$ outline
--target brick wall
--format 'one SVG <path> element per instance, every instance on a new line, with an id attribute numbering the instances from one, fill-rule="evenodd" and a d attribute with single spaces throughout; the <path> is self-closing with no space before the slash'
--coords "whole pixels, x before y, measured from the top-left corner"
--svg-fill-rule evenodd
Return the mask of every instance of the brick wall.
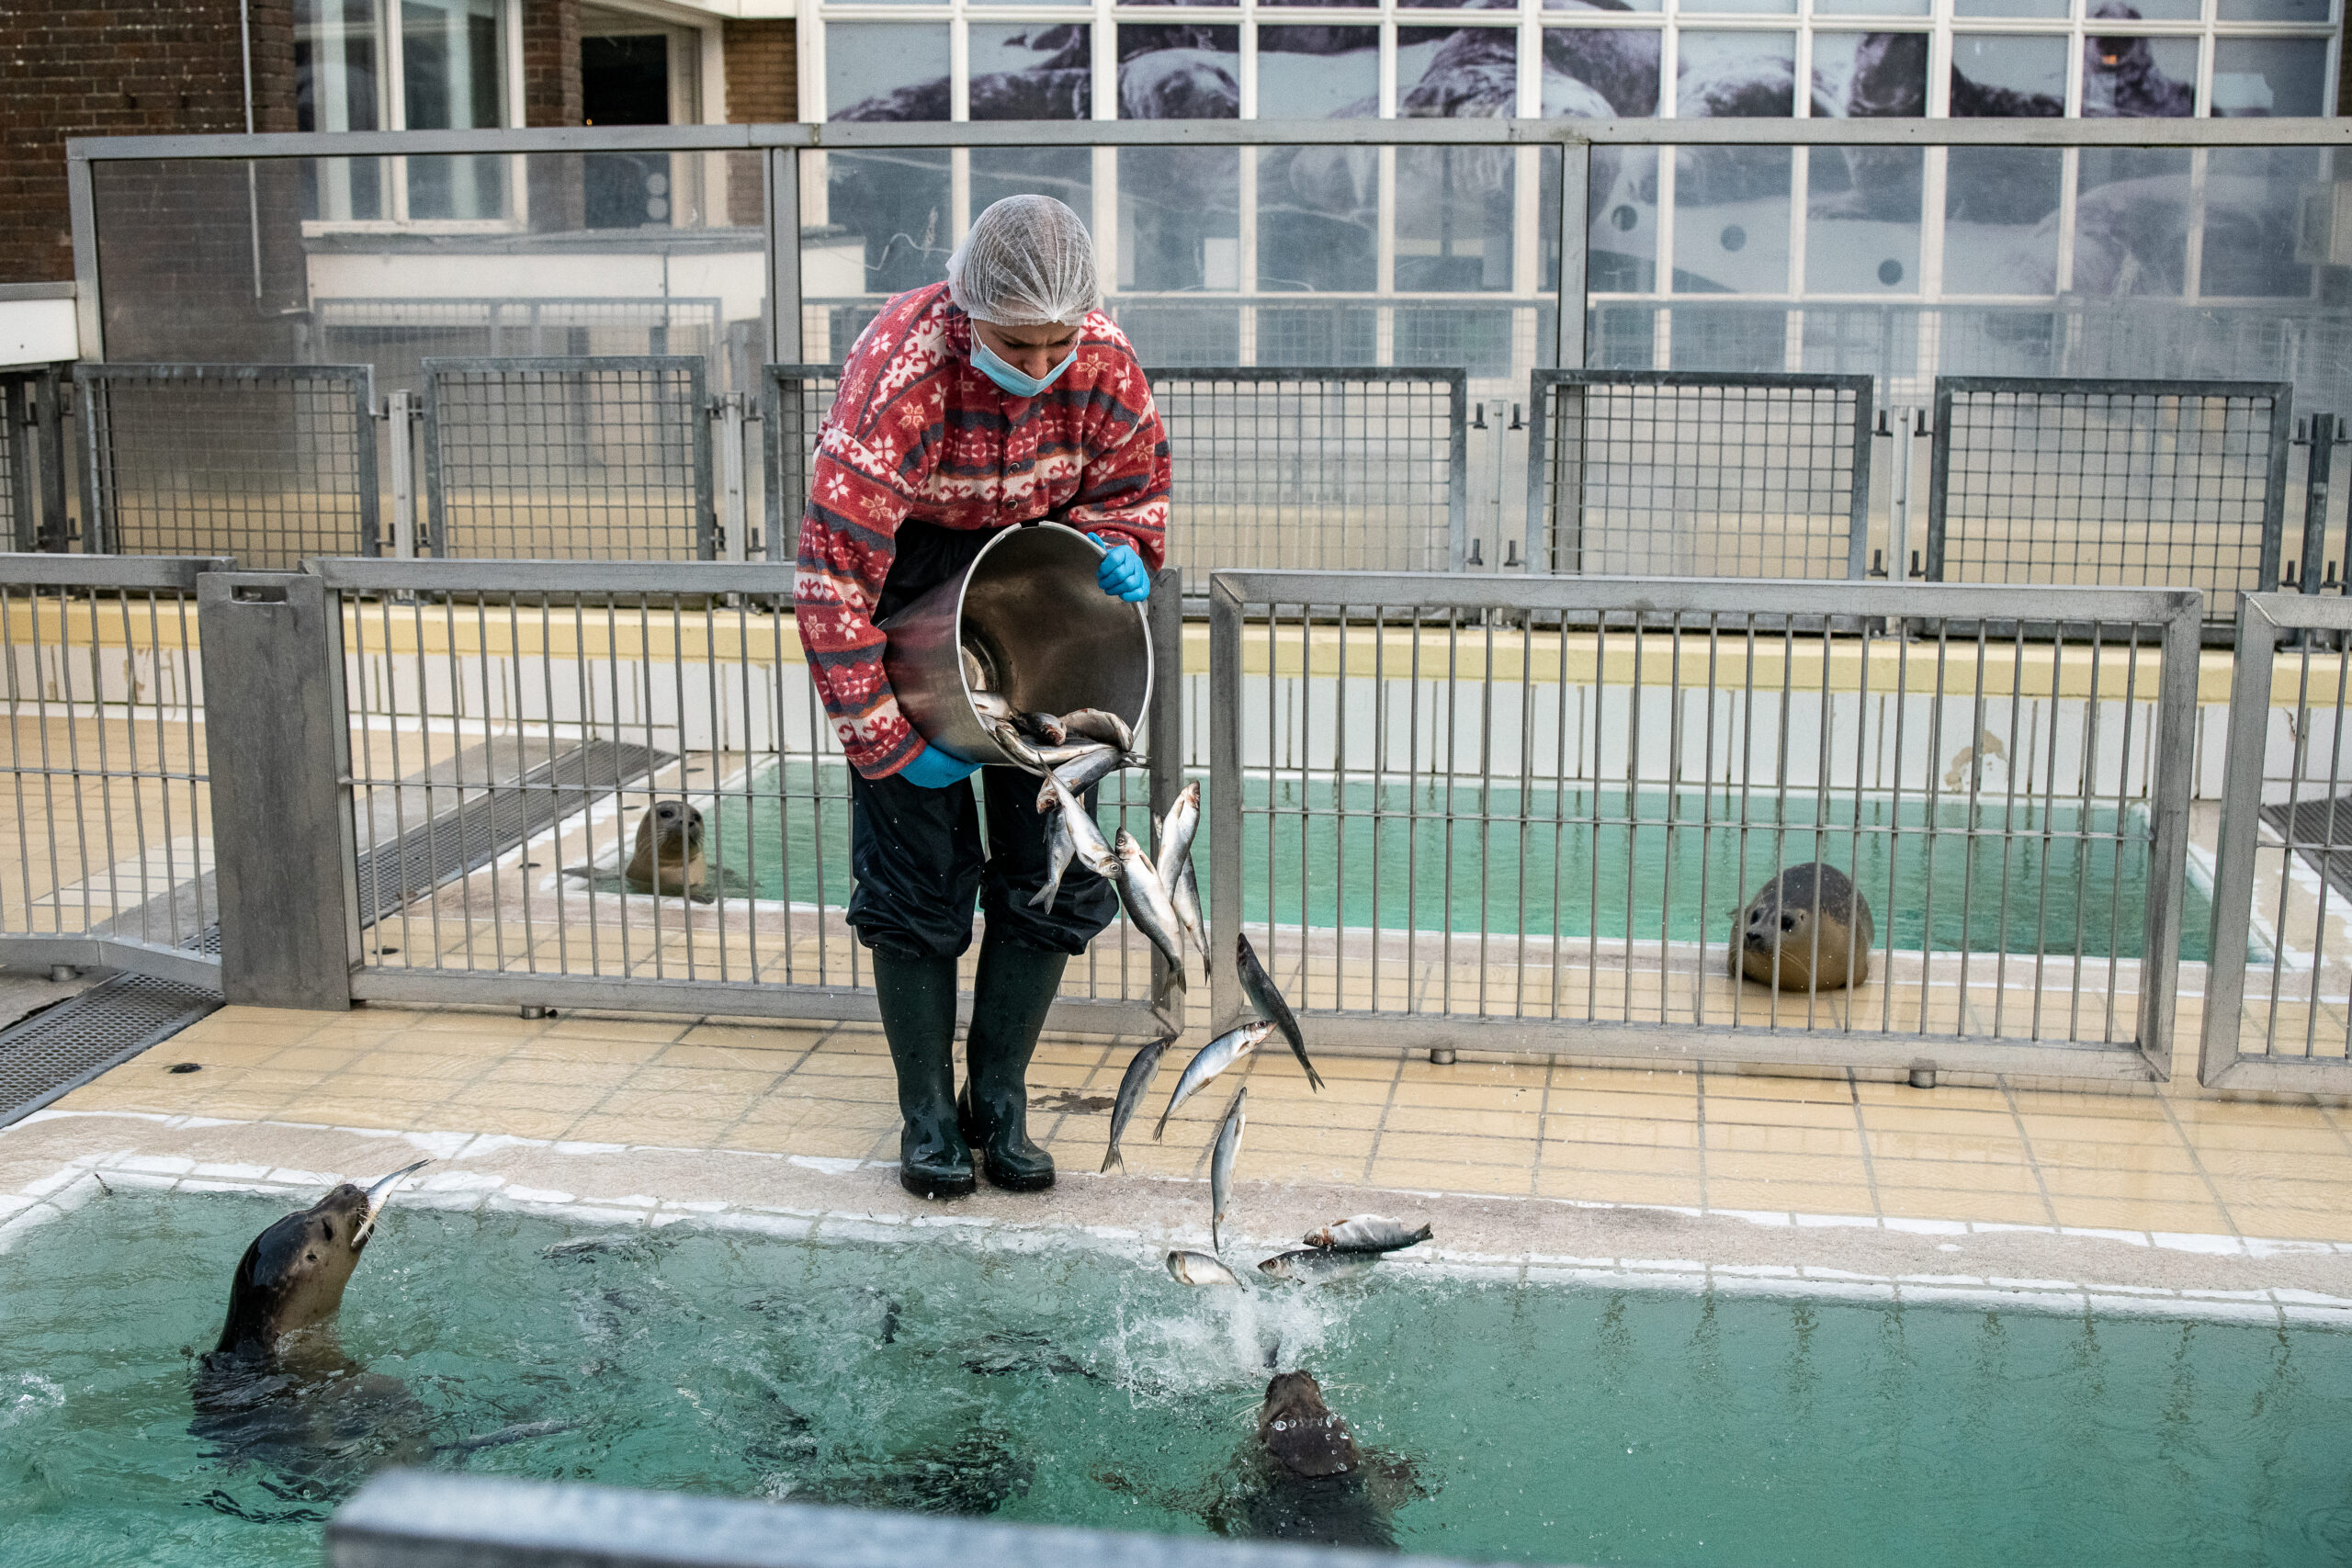
<path id="1" fill-rule="evenodd" d="M 727 122 L 731 123 L 775 123 L 794 121 L 797 117 L 797 46 L 795 24 L 791 19 L 729 20 L 724 24 L 723 39 Z"/>
<path id="2" fill-rule="evenodd" d="M 50 0 L 0 0 L 0 283 L 60 280 L 73 276 L 64 162 L 64 141 L 80 135 L 240 132 L 245 129 L 243 60 L 237 0 L 118 0 L 112 4 L 62 5 Z M 250 0 L 256 130 L 294 130 L 292 0 Z"/>
<path id="3" fill-rule="evenodd" d="M 531 127 L 577 127 L 582 123 L 582 96 L 580 66 L 580 0 L 523 0 L 522 17 L 525 124 Z"/>

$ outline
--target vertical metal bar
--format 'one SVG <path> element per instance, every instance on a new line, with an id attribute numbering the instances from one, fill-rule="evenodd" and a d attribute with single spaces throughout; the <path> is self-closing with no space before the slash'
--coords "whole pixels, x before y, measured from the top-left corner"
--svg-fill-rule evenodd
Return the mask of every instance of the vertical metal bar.
<path id="1" fill-rule="evenodd" d="M 1928 527 L 1923 578 L 1929 581 L 1944 581 L 1953 416 L 1953 390 L 1950 378 L 1939 377 L 1935 385 L 1933 423 L 1930 434 L 1930 465 Z"/>
<path id="2" fill-rule="evenodd" d="M 2174 979 L 2177 967 L 2195 744 L 2196 701 L 2203 608 L 2202 593 L 2188 590 L 2165 624 L 2156 748 L 2156 771 L 2147 901 L 2148 923 L 2141 980 L 2140 1051 L 2160 1082 L 2171 1077 L 2171 1037 L 2177 1005 Z M 2284 464 L 2283 446 L 2277 462 Z"/>
<path id="3" fill-rule="evenodd" d="M 744 453 L 746 417 L 744 395 L 729 392 L 718 400 L 720 516 L 718 525 L 724 560 L 739 563 L 746 560 L 751 522 L 746 508 L 746 482 Z"/>
<path id="4" fill-rule="evenodd" d="M 1531 370 L 1528 396 L 1528 467 L 1525 504 L 1524 557 L 1529 573 L 1554 574 L 1559 570 L 1553 545 L 1552 522 L 1548 515 L 1545 466 L 1552 417 L 1550 393 L 1554 383 L 1543 369 Z"/>
<path id="5" fill-rule="evenodd" d="M 1185 784 L 1182 648 L 1182 570 L 1171 565 L 1156 573 L 1147 610 L 1147 630 L 1152 662 L 1152 689 L 1146 721 L 1149 740 L 1148 791 L 1151 815 L 1163 821 Z M 1182 1028 L 1184 1003 L 1181 993 L 1170 993 L 1166 961 L 1152 949 L 1152 1001 L 1170 1027 Z M 1238 832 L 1238 821 L 1218 820 L 1210 840 Z M 1174 1010 L 1172 1017 L 1161 1006 L 1171 999 Z"/>
<path id="6" fill-rule="evenodd" d="M 1459 572 L 1465 568 L 1467 553 L 1467 372 L 1459 370 L 1447 373 L 1451 420 L 1448 459 L 1448 508 L 1449 570 Z"/>
<path id="7" fill-rule="evenodd" d="M 2316 594 L 2321 591 L 2331 484 L 2333 450 L 2337 437 L 2338 420 L 2333 413 L 2314 412 L 2309 416 L 2309 443 L 2301 567 L 2302 593 Z"/>
<path id="8" fill-rule="evenodd" d="M 1870 376 L 1857 377 L 1852 390 L 1855 405 L 1853 424 L 1847 577 L 1858 581 L 1866 578 L 1871 488 L 1871 462 L 1873 452 L 1873 381 Z M 1907 457 L 1908 431 L 1898 434 L 1898 446 Z"/>
<path id="9" fill-rule="evenodd" d="M 348 1009 L 350 972 L 359 954 L 358 910 L 347 870 L 354 860 L 340 603 L 332 614 L 322 581 L 306 575 L 211 573 L 199 580 L 199 635 L 214 678 L 205 691 L 206 733 L 225 742 L 209 756 L 224 995 L 231 1002 L 331 1010 Z"/>
<path id="10" fill-rule="evenodd" d="M 406 390 L 395 390 L 387 396 L 389 451 L 392 503 L 392 541 L 395 558 L 411 559 L 416 557 L 415 422 L 418 412 L 415 395 Z"/>
<path id="11" fill-rule="evenodd" d="M 1561 142 L 1561 197 L 1558 223 L 1559 270 L 1555 363 L 1561 369 L 1582 369 L 1588 363 L 1587 304 L 1589 282 L 1589 243 L 1591 145 L 1569 131 Z"/>
<path id="12" fill-rule="evenodd" d="M 1242 903 L 1241 653 L 1242 605 L 1227 579 L 1213 576 L 1210 586 L 1210 701 L 1211 890 L 1211 929 L 1219 942 L 1231 943 L 1241 931 Z M 1248 1005 L 1233 964 L 1219 962 L 1210 966 L 1214 1026 L 1220 1030 L 1242 1015 Z"/>
<path id="13" fill-rule="evenodd" d="M 2271 417 L 2257 584 L 2259 592 L 2269 592 L 2277 588 L 2282 550 L 2283 513 L 2293 430 L 2291 385 L 2283 383 L 2271 389 Z"/>
<path id="14" fill-rule="evenodd" d="M 770 361 L 798 360 L 803 357 L 801 312 L 800 192 L 799 150 L 793 147 L 768 148 L 763 158 L 764 234 L 769 321 L 767 356 Z"/>
<path id="15" fill-rule="evenodd" d="M 78 348 L 82 360 L 103 363 L 107 356 L 93 172 L 85 152 L 69 142 L 66 159 L 66 177 L 74 274 Z"/>

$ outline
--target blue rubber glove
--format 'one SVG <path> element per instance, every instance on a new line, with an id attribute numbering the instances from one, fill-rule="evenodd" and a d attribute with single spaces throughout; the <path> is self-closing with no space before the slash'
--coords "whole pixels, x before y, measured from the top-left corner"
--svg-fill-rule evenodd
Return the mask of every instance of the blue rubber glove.
<path id="1" fill-rule="evenodd" d="M 1132 604 L 1148 600 L 1151 591 L 1150 575 L 1136 550 L 1130 546 L 1114 543 L 1098 536 L 1089 536 L 1106 547 L 1107 553 L 1098 566 L 1098 584 L 1106 594 Z"/>
<path id="2" fill-rule="evenodd" d="M 898 776 L 920 787 L 933 789 L 945 788 L 967 780 L 978 770 L 978 765 L 959 761 L 936 747 L 927 746 L 902 768 Z"/>

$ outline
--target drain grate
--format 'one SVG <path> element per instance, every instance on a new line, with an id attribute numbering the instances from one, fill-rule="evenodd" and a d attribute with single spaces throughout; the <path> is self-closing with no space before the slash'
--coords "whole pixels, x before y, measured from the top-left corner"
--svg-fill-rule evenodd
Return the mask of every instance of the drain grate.
<path id="1" fill-rule="evenodd" d="M 0 1030 L 0 1126 L 8 1125 L 187 1027 L 223 1005 L 217 992 L 126 973 Z"/>
<path id="2" fill-rule="evenodd" d="M 2320 874 L 2339 896 L 2352 897 L 2352 796 L 2295 802 L 2292 810 L 2283 803 L 2261 807 L 2261 819 L 2286 840 L 2296 854 Z"/>
<path id="3" fill-rule="evenodd" d="M 670 754 L 634 745 L 595 740 L 547 761 L 513 778 L 488 784 L 461 786 L 479 797 L 406 831 L 391 842 L 358 858 L 357 870 L 358 907 L 363 926 L 384 920 L 440 886 L 482 867 L 565 817 L 587 809 L 600 797 L 676 760 Z"/>

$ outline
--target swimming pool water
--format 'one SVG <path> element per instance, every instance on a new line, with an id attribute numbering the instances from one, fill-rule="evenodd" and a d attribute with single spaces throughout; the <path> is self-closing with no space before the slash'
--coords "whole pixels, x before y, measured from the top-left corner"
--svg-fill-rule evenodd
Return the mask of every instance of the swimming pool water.
<path id="1" fill-rule="evenodd" d="M 1498 788 L 1252 777 L 1244 780 L 1243 919 L 1295 925 L 1531 935 L 1722 944 L 1747 899 L 1781 865 L 1825 859 L 1853 874 L 1874 915 L 1883 949 L 2066 953 L 2141 957 L 2149 858 L 2142 817 L 2109 807 L 2037 807 L 1883 797 L 1752 796 L 1745 807 L 1728 791 Z M 773 792 L 806 795 L 817 780 L 810 763 L 794 763 L 752 781 L 751 808 L 740 795 L 719 798 L 712 841 L 725 863 L 750 866 L 760 897 L 840 904 L 849 890 L 847 804 L 833 801 L 820 815 L 800 799 L 779 820 Z M 2200 963 L 2210 955 L 2211 900 L 2192 880 L 2184 895 L 2180 957 Z M 1206 896 L 1212 823 L 1204 819 L 1194 861 Z M 1144 835 L 1148 813 L 1134 807 L 1126 825 Z M 845 793 L 845 780 L 827 775 L 827 793 Z M 1118 826 L 1107 792 L 1101 820 Z"/>
<path id="2" fill-rule="evenodd" d="M 1232 1296 L 1175 1286 L 1153 1260 L 1073 1244 L 986 1245 L 936 1235 L 893 1246 L 782 1240 L 721 1230 L 575 1232 L 535 1217 L 402 1208 L 396 1201 L 350 1287 L 339 1334 L 348 1355 L 406 1391 L 375 1404 L 441 1444 L 528 1421 L 578 1422 L 571 1430 L 431 1459 L 437 1467 L 741 1495 L 989 1510 L 998 1517 L 1200 1534 L 1229 1512 L 1269 1364 L 1312 1371 L 1363 1443 L 1402 1472 L 1390 1517 L 1400 1546 L 1463 1556 L 1606 1564 L 2015 1565 L 2323 1564 L 2352 1557 L 2352 1337 L 2321 1329 L 1658 1293 L 1443 1277 L 1387 1264 L 1357 1283 Z M 192 1359 L 217 1334 L 230 1271 L 250 1236 L 294 1204 L 243 1196 L 116 1192 L 27 1235 L 0 1259 L 0 1561 L 11 1565 L 315 1563 L 322 1515 L 350 1478 L 322 1487 L 215 1456 L 188 1434 Z M 573 1235 L 603 1235 L 610 1247 L 549 1258 L 545 1249 Z"/>

